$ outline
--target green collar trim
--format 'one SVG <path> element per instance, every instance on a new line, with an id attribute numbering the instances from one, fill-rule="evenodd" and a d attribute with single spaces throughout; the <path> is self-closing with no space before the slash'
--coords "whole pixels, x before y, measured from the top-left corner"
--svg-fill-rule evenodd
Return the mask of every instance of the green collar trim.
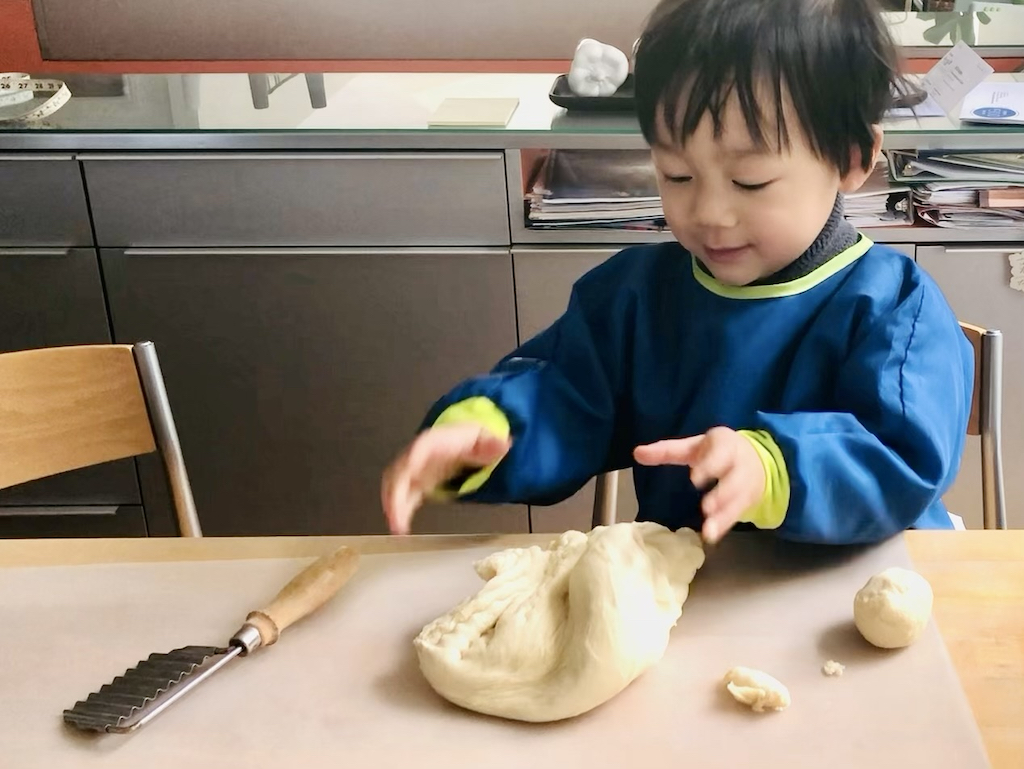
<path id="1" fill-rule="evenodd" d="M 870 238 L 862 234 L 857 242 L 807 275 L 791 281 L 775 285 L 733 286 L 724 284 L 704 272 L 700 267 L 695 256 L 691 256 L 693 276 L 702 286 L 714 294 L 731 299 L 765 299 L 789 297 L 803 293 L 817 286 L 844 269 L 865 254 L 874 244 Z"/>

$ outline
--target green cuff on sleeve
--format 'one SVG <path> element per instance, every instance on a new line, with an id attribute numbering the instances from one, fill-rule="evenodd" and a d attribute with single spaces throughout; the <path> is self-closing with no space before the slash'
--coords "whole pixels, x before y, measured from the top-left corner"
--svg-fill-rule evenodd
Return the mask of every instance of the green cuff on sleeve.
<path id="1" fill-rule="evenodd" d="M 438 427 L 446 425 L 472 423 L 480 426 L 502 439 L 508 439 L 511 432 L 510 423 L 507 417 L 493 401 L 483 396 L 476 396 L 455 403 L 447 407 L 437 418 L 431 427 Z M 436 500 L 448 500 L 469 494 L 479 489 L 489 479 L 500 460 L 491 465 L 472 471 L 433 491 L 429 496 Z"/>
<path id="2" fill-rule="evenodd" d="M 762 500 L 743 514 L 739 521 L 751 523 L 761 529 L 774 529 L 781 526 L 787 513 L 790 499 L 790 483 L 784 456 L 778 445 L 768 432 L 741 430 L 740 434 L 750 441 L 761 460 L 765 475 L 765 488 Z"/>

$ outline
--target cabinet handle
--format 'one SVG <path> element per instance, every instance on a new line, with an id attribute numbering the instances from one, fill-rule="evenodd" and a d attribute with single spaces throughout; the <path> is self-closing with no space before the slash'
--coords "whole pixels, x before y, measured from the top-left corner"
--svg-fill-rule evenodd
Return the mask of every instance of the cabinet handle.
<path id="1" fill-rule="evenodd" d="M 557 244 L 550 246 L 537 246 L 532 244 L 528 247 L 514 246 L 512 252 L 514 256 L 542 256 L 556 258 L 563 256 L 584 256 L 609 257 L 615 255 L 623 247 L 602 247 L 598 245 L 574 247 L 565 247 Z"/>
<path id="2" fill-rule="evenodd" d="M 0 154 L 0 160 L 5 162 L 10 161 L 22 162 L 39 161 L 73 161 L 77 158 L 72 154 L 36 154 L 26 153 L 24 154 Z"/>
<path id="3" fill-rule="evenodd" d="M 66 506 L 0 506 L 0 517 L 30 517 L 70 515 L 88 515 L 92 516 L 105 515 L 109 516 L 116 515 L 118 511 L 118 506 L 84 505 L 68 505 Z"/>
<path id="4" fill-rule="evenodd" d="M 43 257 L 65 257 L 71 255 L 72 249 L 52 249 L 30 248 L 6 248 L 0 250 L 0 258 L 7 257 L 30 257 L 34 256 Z"/>
<path id="5" fill-rule="evenodd" d="M 501 160 L 504 153 L 492 151 L 468 150 L 464 152 L 364 152 L 352 150 L 341 150 L 337 152 L 325 153 L 268 152 L 264 153 L 244 152 L 233 153 L 229 152 L 191 153 L 184 152 L 148 153 L 105 153 L 101 154 L 81 153 L 76 156 L 79 161 L 169 161 L 182 160 L 195 161 L 224 160 L 243 161 L 276 160 L 419 160 Z"/>
<path id="6" fill-rule="evenodd" d="M 961 248 L 945 248 L 944 253 L 948 255 L 979 254 L 1002 254 L 1007 255 L 1015 252 L 1019 250 L 1024 250 L 1024 243 L 1020 248 L 1006 247 Z"/>
<path id="7" fill-rule="evenodd" d="M 208 256 L 377 256 L 383 257 L 400 255 L 415 256 L 434 256 L 438 255 L 451 256 L 494 256 L 507 257 L 511 254 L 509 248 L 449 247 L 425 247 L 333 248 L 329 247 L 317 248 L 286 247 L 248 248 L 213 248 L 199 247 L 177 248 L 128 248 L 121 251 L 125 256 L 148 257 L 173 256 L 189 256 L 197 258 Z"/>

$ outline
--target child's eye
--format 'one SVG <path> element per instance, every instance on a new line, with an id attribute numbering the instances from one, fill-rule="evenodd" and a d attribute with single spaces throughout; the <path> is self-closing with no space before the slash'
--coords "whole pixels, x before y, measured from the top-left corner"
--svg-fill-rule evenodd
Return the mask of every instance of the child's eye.
<path id="1" fill-rule="evenodd" d="M 748 191 L 755 191 L 763 189 L 770 185 L 773 181 L 769 181 L 762 183 L 750 184 L 737 181 L 734 180 L 734 184 L 741 189 Z"/>
<path id="2" fill-rule="evenodd" d="M 692 180 L 692 176 L 672 176 L 663 174 L 664 179 L 668 182 L 674 184 L 681 184 Z"/>

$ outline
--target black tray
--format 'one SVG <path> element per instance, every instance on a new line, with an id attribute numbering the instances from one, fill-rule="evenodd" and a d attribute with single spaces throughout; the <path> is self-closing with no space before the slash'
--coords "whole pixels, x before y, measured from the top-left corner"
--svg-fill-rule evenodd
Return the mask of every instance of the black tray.
<path id="1" fill-rule="evenodd" d="M 629 73 L 621 86 L 613 95 L 605 97 L 581 97 L 573 93 L 569 86 L 567 75 L 558 75 L 549 92 L 550 101 L 568 110 L 599 112 L 635 112 L 635 97 L 633 73 Z M 923 102 L 927 95 L 922 89 L 913 86 L 904 88 L 903 92 L 893 94 L 893 107 L 912 107 Z"/>
<path id="2" fill-rule="evenodd" d="M 911 108 L 920 104 L 926 99 L 928 95 L 926 91 L 910 83 L 900 91 L 893 93 L 892 108 Z"/>
<path id="3" fill-rule="evenodd" d="M 549 93 L 550 100 L 557 105 L 569 110 L 600 112 L 635 112 L 635 99 L 633 73 L 629 73 L 623 83 L 615 93 L 610 96 L 602 97 L 586 97 L 575 95 L 569 87 L 567 75 L 559 75 L 554 82 Z"/>

